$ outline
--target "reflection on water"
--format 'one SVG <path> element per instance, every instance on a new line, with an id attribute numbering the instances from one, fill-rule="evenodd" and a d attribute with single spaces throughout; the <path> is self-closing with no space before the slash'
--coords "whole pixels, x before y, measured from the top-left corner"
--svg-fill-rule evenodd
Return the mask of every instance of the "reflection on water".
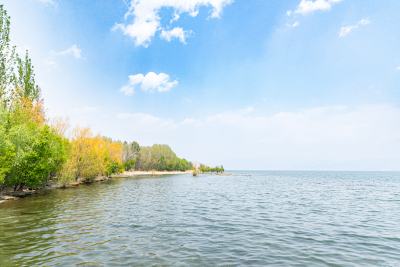
<path id="1" fill-rule="evenodd" d="M 0 266 L 74 265 L 127 266 L 208 266 L 273 265 L 326 266 L 398 266 L 400 262 L 400 173 L 380 172 L 249 172 L 251 177 L 240 176 L 240 171 L 238 176 L 223 177 L 202 175 L 195 177 L 188 175 L 180 175 L 157 178 L 124 178 L 62 190 L 49 190 L 38 196 L 0 203 Z"/>

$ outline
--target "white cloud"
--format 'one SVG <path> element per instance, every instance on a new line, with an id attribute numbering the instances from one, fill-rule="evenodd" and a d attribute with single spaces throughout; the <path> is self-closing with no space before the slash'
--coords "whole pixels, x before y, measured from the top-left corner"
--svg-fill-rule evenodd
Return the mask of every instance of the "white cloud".
<path id="1" fill-rule="evenodd" d="M 342 27 L 340 32 L 339 35 L 341 37 L 343 37 L 350 33 L 353 29 L 358 29 L 359 27 L 359 25 L 366 25 L 370 23 L 370 21 L 366 19 L 363 19 L 356 24 L 357 25 Z"/>
<path id="2" fill-rule="evenodd" d="M 395 69 L 398 71 L 400 71 L 400 66 Z"/>
<path id="3" fill-rule="evenodd" d="M 153 72 L 149 72 L 145 77 L 143 74 L 131 75 L 129 77 L 129 85 L 124 86 L 120 91 L 125 93 L 125 95 L 132 95 L 134 92 L 135 86 L 141 84 L 140 88 L 144 91 L 147 92 L 147 91 L 152 92 L 156 89 L 160 92 L 168 91 L 179 83 L 177 80 L 169 82 L 169 75 L 163 73 L 157 74 Z"/>
<path id="4" fill-rule="evenodd" d="M 363 19 L 358 23 L 361 25 L 366 25 L 370 23 L 371 22 L 367 19 Z"/>
<path id="5" fill-rule="evenodd" d="M 168 31 L 162 30 L 161 34 L 160 35 L 161 39 L 164 39 L 168 41 L 169 42 L 174 38 L 179 38 L 180 42 L 186 44 L 186 38 L 191 36 L 192 32 L 193 31 L 185 31 L 181 28 L 180 27 L 176 27 L 173 29 Z"/>
<path id="6" fill-rule="evenodd" d="M 58 52 L 50 51 L 50 54 L 54 56 L 59 55 L 73 55 L 75 58 L 80 59 L 82 55 L 81 56 L 82 50 L 78 48 L 76 47 L 78 46 L 74 45 L 72 46 L 66 50 L 61 52 Z"/>
<path id="7" fill-rule="evenodd" d="M 44 60 L 44 64 L 47 66 L 49 66 L 54 68 L 58 68 L 58 64 L 49 57 L 49 58 Z"/>
<path id="8" fill-rule="evenodd" d="M 301 1 L 294 13 L 299 13 L 304 15 L 318 10 L 330 10 L 332 5 L 339 2 L 344 1 L 342 0 L 318 0 L 314 1 L 310 0 L 301 0 Z M 287 11 L 287 15 L 290 16 L 293 12 L 291 11 Z"/>
<path id="9" fill-rule="evenodd" d="M 296 22 L 293 24 L 287 24 L 288 27 L 296 27 L 300 25 L 300 22 Z"/>
<path id="10" fill-rule="evenodd" d="M 42 3 L 47 4 L 56 5 L 56 3 L 52 0 L 36 0 Z"/>
<path id="11" fill-rule="evenodd" d="M 250 160 L 254 158 L 262 158 L 281 159 L 289 164 L 281 168 L 295 168 L 300 165 L 290 165 L 305 161 L 333 160 L 338 161 L 400 157 L 400 124 L 394 122 L 400 121 L 400 108 L 389 104 L 376 104 L 351 107 L 342 105 L 311 108 L 297 111 L 285 111 L 266 114 L 261 110 L 250 108 L 217 113 L 210 116 L 200 117 L 189 116 L 182 120 L 176 122 L 170 119 L 142 113 L 119 113 L 116 125 L 124 125 L 127 138 L 134 135 L 141 144 L 168 143 L 179 153 L 186 152 L 184 156 L 192 160 L 197 160 L 225 165 L 225 159 L 233 159 L 237 158 Z M 259 162 L 258 168 L 267 168 L 262 164 L 268 161 Z M 233 164 L 230 168 L 240 168 Z M 274 168 L 273 163 L 269 168 Z"/>
<path id="12" fill-rule="evenodd" d="M 82 114 L 93 113 L 98 111 L 100 107 L 85 106 L 81 108 L 75 108 L 73 109 L 73 113 L 78 114 Z"/>
<path id="13" fill-rule="evenodd" d="M 174 12 L 174 16 L 170 23 L 174 22 L 180 18 L 180 14 L 187 13 L 193 17 L 197 16 L 200 6 L 208 6 L 212 7 L 211 18 L 219 18 L 222 12 L 223 7 L 233 2 L 233 0 L 193 0 L 189 1 L 185 0 L 130 0 L 130 7 L 128 11 L 125 15 L 125 19 L 133 15 L 133 22 L 130 24 L 116 24 L 111 30 L 121 29 L 125 35 L 128 35 L 134 39 L 136 46 L 141 46 L 148 47 L 148 46 L 156 32 L 162 29 L 160 21 L 159 10 L 162 8 L 172 8 Z"/>
<path id="14" fill-rule="evenodd" d="M 349 33 L 354 29 L 356 29 L 360 27 L 357 25 L 355 25 L 353 26 L 342 27 L 340 32 L 339 35 L 341 37 L 343 37 Z"/>
<path id="15" fill-rule="evenodd" d="M 184 125 L 191 124 L 195 123 L 197 121 L 193 118 L 190 119 L 188 118 L 184 120 L 179 123 L 180 125 Z"/>
<path id="16" fill-rule="evenodd" d="M 117 114 L 117 119 L 125 120 L 125 124 L 130 126 L 134 129 L 145 129 L 146 131 L 153 132 L 176 129 L 178 126 L 170 119 L 162 119 L 158 117 L 151 115 L 143 113 L 121 113 Z"/>
<path id="17" fill-rule="evenodd" d="M 365 145 L 367 147 L 380 142 L 392 142 L 399 141 L 400 135 L 400 126 L 394 126 L 392 122 L 400 119 L 400 109 L 394 107 L 390 105 L 368 105 L 356 107 L 352 109 L 345 106 L 340 105 L 336 106 L 321 107 L 310 109 L 306 109 L 299 112 L 282 112 L 268 116 L 261 117 L 255 116 L 251 116 L 252 108 L 248 109 L 222 113 L 206 118 L 207 127 L 220 128 L 225 132 L 235 133 L 239 136 L 243 136 L 244 132 L 248 135 L 247 139 L 257 140 L 268 143 L 275 142 L 281 142 L 295 146 L 310 145 L 314 149 L 318 149 L 318 145 L 322 144 L 334 151 L 335 144 L 347 144 L 352 145 L 352 142 Z"/>

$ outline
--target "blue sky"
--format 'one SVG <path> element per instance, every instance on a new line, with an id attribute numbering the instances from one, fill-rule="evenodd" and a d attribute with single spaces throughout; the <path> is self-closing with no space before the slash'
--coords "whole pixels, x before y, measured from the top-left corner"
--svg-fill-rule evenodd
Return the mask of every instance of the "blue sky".
<path id="1" fill-rule="evenodd" d="M 22 51 L 27 47 L 36 69 L 37 82 L 42 88 L 49 116 L 69 116 L 73 124 L 91 125 L 94 131 L 118 139 L 139 142 L 142 146 L 157 143 L 168 143 L 178 156 L 212 165 L 223 164 L 226 169 L 289 169 L 400 170 L 400 45 L 400 2 L 396 0 L 383 1 L 339 0 L 263 0 L 188 0 L 133 0 L 89 0 L 85 1 L 59 0 L 2 0 L 11 17 L 11 41 Z"/>

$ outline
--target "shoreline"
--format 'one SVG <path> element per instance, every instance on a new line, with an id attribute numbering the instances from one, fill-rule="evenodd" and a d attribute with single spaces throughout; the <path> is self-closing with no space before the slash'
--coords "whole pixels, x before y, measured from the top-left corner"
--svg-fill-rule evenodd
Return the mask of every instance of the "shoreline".
<path id="1" fill-rule="evenodd" d="M 150 171 L 126 171 L 120 174 L 110 176 L 113 177 L 125 176 L 129 177 L 143 175 L 150 175 L 157 176 L 168 175 L 187 174 L 192 174 L 192 171 L 183 171 L 185 172 L 179 171 L 154 171 L 156 172 Z"/>
<path id="2" fill-rule="evenodd" d="M 156 176 L 171 175 L 188 174 L 192 175 L 193 171 L 156 171 L 126 171 L 119 174 L 115 174 L 108 176 L 97 177 L 90 181 L 87 181 L 80 178 L 78 180 L 66 185 L 62 186 L 58 185 L 57 180 L 50 180 L 41 188 L 32 190 L 26 189 L 21 190 L 23 191 L 16 191 L 6 190 L 0 193 L 0 203 L 11 200 L 16 200 L 20 198 L 31 196 L 39 193 L 43 190 L 60 189 L 72 188 L 84 184 L 89 184 L 97 182 L 106 181 L 115 178 L 125 178 L 139 176 Z M 198 173 L 198 175 L 204 174 L 224 176 L 237 176 L 232 174 L 218 173 L 204 172 L 206 173 Z"/>
<path id="3" fill-rule="evenodd" d="M 113 177 L 118 177 L 125 176 L 129 177 L 143 175 L 151 175 L 156 176 L 169 175 L 188 174 L 193 174 L 193 172 L 192 170 L 188 170 L 183 172 L 181 171 L 155 171 L 154 173 L 151 171 L 126 171 L 120 174 L 110 176 Z M 202 174 L 206 174 L 224 176 L 234 176 L 234 174 L 217 173 L 207 172 L 199 172 L 198 175 Z"/>

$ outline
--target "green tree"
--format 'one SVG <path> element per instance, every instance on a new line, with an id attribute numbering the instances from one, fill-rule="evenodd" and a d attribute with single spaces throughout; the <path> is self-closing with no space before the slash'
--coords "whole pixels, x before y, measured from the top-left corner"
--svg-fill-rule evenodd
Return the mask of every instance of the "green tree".
<path id="1" fill-rule="evenodd" d="M 129 160 L 124 162 L 123 165 L 125 170 L 131 170 L 135 164 L 136 160 L 135 162 L 135 159 L 131 159 Z"/>
<path id="2" fill-rule="evenodd" d="M 173 171 L 175 167 L 175 160 L 171 160 L 166 169 L 168 171 Z"/>
<path id="3" fill-rule="evenodd" d="M 11 90 L 13 89 L 12 85 L 15 78 L 14 68 L 16 61 L 15 46 L 13 47 L 10 46 L 10 18 L 7 14 L 7 10 L 4 10 L 3 5 L 0 5 L 0 100 L 2 105 L 6 107 L 10 101 L 10 97 L 12 94 Z"/>
<path id="4" fill-rule="evenodd" d="M 176 158 L 176 163 L 174 167 L 175 170 L 179 171 L 183 171 L 184 169 L 184 167 L 182 163 L 182 160 L 178 158 Z"/>
<path id="5" fill-rule="evenodd" d="M 167 162 L 165 156 L 166 155 L 161 154 L 163 155 L 160 155 L 159 163 L 158 164 L 157 169 L 158 171 L 162 171 L 166 170 L 167 166 Z"/>
<path id="6" fill-rule="evenodd" d="M 35 85 L 35 79 L 34 68 L 32 64 L 31 60 L 28 55 L 28 51 L 26 51 L 25 60 L 20 59 L 22 58 L 17 57 L 17 62 L 18 76 L 16 80 L 16 87 L 20 89 L 20 96 L 33 101 L 34 100 L 38 98 L 39 94 L 39 89 L 37 85 Z"/>
<path id="7" fill-rule="evenodd" d="M 0 186 L 4 181 L 4 179 L 6 174 L 12 166 L 15 156 L 14 147 L 10 141 L 7 134 L 7 119 L 6 112 L 0 106 Z"/>
<path id="8" fill-rule="evenodd" d="M 46 181 L 51 173 L 55 173 L 62 162 L 66 160 L 66 155 L 65 142 L 62 138 L 51 131 L 49 125 L 39 126 L 33 123 L 28 123 L 24 124 L 18 125 L 12 127 L 9 132 L 9 139 L 15 148 L 16 155 L 11 168 L 10 168 L 5 180 L 7 186 L 14 186 L 14 190 L 22 189 L 26 184 L 30 187 L 35 187 Z"/>

